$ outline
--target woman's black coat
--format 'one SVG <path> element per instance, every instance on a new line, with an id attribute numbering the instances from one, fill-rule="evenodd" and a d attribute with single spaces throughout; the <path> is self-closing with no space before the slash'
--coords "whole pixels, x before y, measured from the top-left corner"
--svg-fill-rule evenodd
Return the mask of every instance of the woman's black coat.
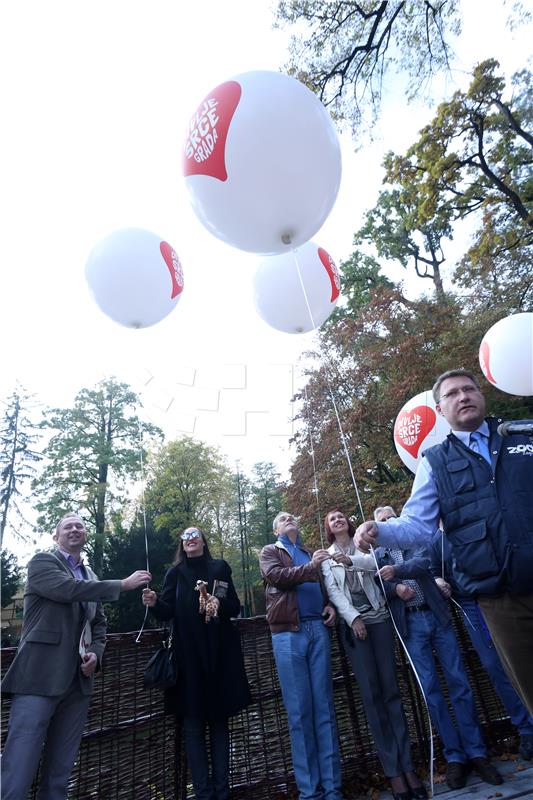
<path id="1" fill-rule="evenodd" d="M 166 574 L 162 591 L 152 611 L 159 620 L 173 620 L 174 626 L 173 644 L 178 666 L 178 678 L 176 686 L 165 692 L 165 711 L 183 717 L 196 717 L 208 720 L 226 718 L 237 713 L 251 702 L 251 698 L 244 666 L 239 632 L 230 619 L 239 615 L 240 603 L 233 584 L 230 567 L 225 560 L 202 558 L 184 558 L 181 563 L 170 568 Z M 220 583 L 215 595 L 220 601 L 218 619 L 205 623 L 205 617 L 199 614 L 199 593 L 194 589 L 197 579 L 207 580 L 208 592 L 212 594 L 214 579 Z"/>

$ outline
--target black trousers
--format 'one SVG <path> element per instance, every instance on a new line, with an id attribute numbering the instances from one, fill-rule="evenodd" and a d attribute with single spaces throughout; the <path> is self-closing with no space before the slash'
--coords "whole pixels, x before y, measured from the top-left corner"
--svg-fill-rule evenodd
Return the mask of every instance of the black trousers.
<path id="1" fill-rule="evenodd" d="M 229 730 L 228 719 L 216 720 L 206 720 L 198 718 L 186 717 L 184 721 L 185 744 L 196 800 L 229 800 Z M 207 736 L 209 736 L 210 759 L 209 759 Z"/>

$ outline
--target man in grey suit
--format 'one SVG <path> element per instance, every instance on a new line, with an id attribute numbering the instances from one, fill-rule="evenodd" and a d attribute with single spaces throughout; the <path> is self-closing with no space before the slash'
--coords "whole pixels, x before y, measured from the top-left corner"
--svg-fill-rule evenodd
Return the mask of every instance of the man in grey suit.
<path id="1" fill-rule="evenodd" d="M 2 800 L 25 800 L 34 777 L 42 754 L 42 768 L 38 800 L 66 800 L 70 774 L 75 761 L 86 720 L 93 687 L 94 673 L 100 669 L 105 643 L 106 621 L 100 602 L 118 600 L 121 591 L 132 590 L 150 582 L 151 574 L 141 569 L 122 580 L 100 580 L 81 559 L 81 552 L 86 542 L 86 530 L 83 520 L 77 514 L 69 514 L 60 521 L 53 536 L 58 548 L 54 552 L 36 554 L 28 563 L 28 575 L 24 598 L 24 612 L 22 632 L 17 654 L 2 682 L 2 693 L 13 695 L 7 738 L 1 762 Z"/>

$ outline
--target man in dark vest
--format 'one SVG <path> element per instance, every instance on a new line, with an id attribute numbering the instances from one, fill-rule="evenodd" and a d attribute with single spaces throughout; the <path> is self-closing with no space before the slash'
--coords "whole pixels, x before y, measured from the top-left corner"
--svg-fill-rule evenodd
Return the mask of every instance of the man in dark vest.
<path id="1" fill-rule="evenodd" d="M 368 521 L 358 527 L 355 538 L 356 545 L 366 551 L 373 545 L 407 548 L 425 543 L 429 545 L 440 520 L 452 545 L 455 578 L 464 591 L 476 597 L 506 671 L 529 712 L 533 714 L 533 671 L 531 667 L 531 654 L 533 650 L 533 444 L 527 436 L 514 436 L 504 441 L 496 430 L 501 420 L 485 416 L 485 401 L 475 377 L 472 373 L 460 369 L 447 372 L 438 378 L 432 390 L 437 410 L 451 426 L 451 432 L 444 441 L 425 452 L 417 470 L 410 498 L 404 507 L 401 516 L 383 523 Z"/>

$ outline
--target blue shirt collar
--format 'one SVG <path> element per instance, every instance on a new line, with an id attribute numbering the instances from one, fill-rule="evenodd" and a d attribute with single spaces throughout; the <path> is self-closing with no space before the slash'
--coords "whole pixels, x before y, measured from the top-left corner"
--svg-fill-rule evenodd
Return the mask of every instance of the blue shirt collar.
<path id="1" fill-rule="evenodd" d="M 465 446 L 470 447 L 470 437 L 473 432 L 467 431 L 459 431 L 451 430 L 454 434 Z M 476 430 L 485 436 L 488 440 L 490 437 L 490 432 L 488 424 L 485 419 L 481 424 Z"/>
<path id="2" fill-rule="evenodd" d="M 63 549 L 59 548 L 59 552 L 61 553 L 68 563 L 72 568 L 85 566 L 83 560 L 80 555 L 80 561 L 75 561 L 74 557 L 69 553 Z"/>
<path id="3" fill-rule="evenodd" d="M 281 534 L 278 538 L 281 543 L 286 547 L 292 549 L 295 547 L 302 549 L 302 544 L 300 534 L 298 534 L 297 538 L 294 544 L 289 537 L 285 534 Z"/>

